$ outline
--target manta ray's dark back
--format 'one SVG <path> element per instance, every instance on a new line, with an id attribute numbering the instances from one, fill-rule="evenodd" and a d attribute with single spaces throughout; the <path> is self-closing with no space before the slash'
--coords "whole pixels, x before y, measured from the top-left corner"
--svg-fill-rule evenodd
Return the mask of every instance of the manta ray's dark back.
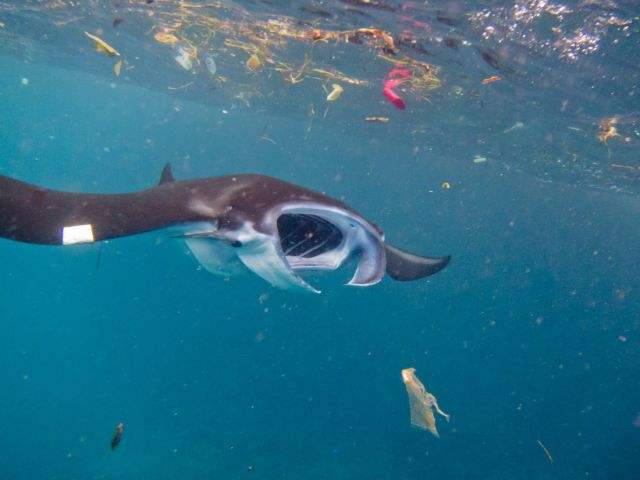
<path id="1" fill-rule="evenodd" d="M 436 273 L 448 264 L 449 257 L 424 257 L 404 252 L 385 243 L 382 230 L 342 202 L 317 192 L 267 176 L 252 174 L 233 175 L 186 181 L 175 181 L 169 164 L 163 170 L 159 184 L 143 191 L 119 194 L 96 194 L 64 192 L 43 188 L 5 176 L 0 176 L 0 237 L 35 244 L 64 245 L 100 241 L 168 227 L 184 227 L 191 237 L 207 237 L 224 245 L 241 246 L 237 256 L 245 265 L 274 284 L 280 281 L 260 268 L 281 268 L 275 263 L 264 263 L 275 267 L 261 267 L 258 244 L 272 247 L 269 254 L 281 256 L 287 270 L 297 275 L 299 269 L 336 269 L 350 254 L 361 252 L 362 258 L 358 270 L 360 274 L 353 284 L 364 286 L 378 282 L 384 269 L 394 279 L 402 281 L 415 280 Z M 204 232 L 195 231 L 193 225 L 210 225 Z M 197 244 L 189 243 L 191 249 Z"/>

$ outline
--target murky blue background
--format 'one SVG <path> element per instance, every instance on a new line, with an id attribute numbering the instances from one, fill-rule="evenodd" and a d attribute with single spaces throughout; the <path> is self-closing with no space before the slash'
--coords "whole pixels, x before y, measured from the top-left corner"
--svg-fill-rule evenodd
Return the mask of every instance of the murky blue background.
<path id="1" fill-rule="evenodd" d="M 52 188 L 119 193 L 153 186 L 165 162 L 172 162 L 177 179 L 253 171 L 274 175 L 344 199 L 384 228 L 390 242 L 430 255 L 453 254 L 451 266 L 431 279 L 403 285 L 389 280 L 367 290 L 339 286 L 349 272 L 314 281 L 325 291 L 321 297 L 277 291 L 253 275 L 225 282 L 201 270 L 179 242 L 160 232 L 74 248 L 33 246 L 1 240 L 0 341 L 1 479 L 198 479 L 209 478 L 400 479 L 449 478 L 494 479 L 636 478 L 640 473 L 640 429 L 632 425 L 640 412 L 640 305 L 638 300 L 640 200 L 635 196 L 536 178 L 512 167 L 516 153 L 507 134 L 491 139 L 495 155 L 480 165 L 472 162 L 474 154 L 484 153 L 473 134 L 462 127 L 444 137 L 424 132 L 403 143 L 390 143 L 376 124 L 365 137 L 315 124 L 309 132 L 307 118 L 288 118 L 189 103 L 108 79 L 0 58 L 0 172 Z M 408 405 L 399 370 L 412 366 L 452 420 L 439 423 L 440 439 L 410 427 Z M 119 450 L 108 451 L 114 426 L 122 420 L 127 428 Z M 555 462 L 549 462 L 537 441 L 547 446 Z M 520 116 L 528 127 L 536 112 Z M 392 120 L 406 113 L 387 111 Z M 259 139 L 265 131 L 275 143 Z"/>

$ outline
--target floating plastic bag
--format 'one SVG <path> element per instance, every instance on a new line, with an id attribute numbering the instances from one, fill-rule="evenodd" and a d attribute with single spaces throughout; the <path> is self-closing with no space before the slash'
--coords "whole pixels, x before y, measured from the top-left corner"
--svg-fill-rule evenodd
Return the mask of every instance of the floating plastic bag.
<path id="1" fill-rule="evenodd" d="M 191 70 L 193 66 L 193 62 L 191 52 L 189 49 L 183 46 L 178 46 L 177 51 L 178 49 L 178 54 L 175 58 L 175 60 L 180 66 L 186 70 Z"/>
<path id="2" fill-rule="evenodd" d="M 217 66 L 213 57 L 211 56 L 207 56 L 204 61 L 207 69 L 212 76 L 215 76 L 217 72 Z"/>
<path id="3" fill-rule="evenodd" d="M 437 437 L 439 436 L 436 426 L 436 422 L 433 409 L 439 414 L 443 416 L 449 421 L 449 415 L 440 410 L 435 396 L 425 390 L 424 386 L 415 374 L 415 368 L 408 368 L 401 371 L 403 381 L 405 385 L 409 400 L 411 425 L 421 429 L 428 430 Z"/>

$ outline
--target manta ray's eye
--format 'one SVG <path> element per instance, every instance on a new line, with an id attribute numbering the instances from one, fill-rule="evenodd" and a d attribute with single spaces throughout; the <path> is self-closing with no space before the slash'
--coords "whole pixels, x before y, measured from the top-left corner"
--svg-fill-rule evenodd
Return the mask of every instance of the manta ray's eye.
<path id="1" fill-rule="evenodd" d="M 338 247 L 342 243 L 343 235 L 339 228 L 325 219 L 315 215 L 305 214 L 283 214 L 277 219 L 277 224 L 281 247 L 283 252 L 286 256 L 310 258 L 320 255 Z"/>

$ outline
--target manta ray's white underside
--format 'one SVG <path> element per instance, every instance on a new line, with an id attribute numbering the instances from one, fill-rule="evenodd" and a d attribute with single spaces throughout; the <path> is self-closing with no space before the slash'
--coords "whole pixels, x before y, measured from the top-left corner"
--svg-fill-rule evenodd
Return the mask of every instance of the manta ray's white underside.
<path id="1" fill-rule="evenodd" d="M 257 230 L 251 222 L 245 222 L 238 230 L 220 232 L 215 222 L 191 224 L 184 228 L 185 241 L 194 256 L 206 270 L 217 275 L 232 276 L 248 269 L 278 288 L 320 293 L 317 289 L 305 282 L 297 272 L 305 270 L 317 270 L 324 271 L 337 269 L 352 255 L 359 254 L 357 270 L 348 284 L 354 286 L 369 286 L 379 282 L 383 278 L 385 267 L 385 254 L 381 236 L 366 220 L 339 208 L 310 203 L 286 204 L 267 213 L 264 224 L 271 233 L 266 234 Z M 277 225 L 278 218 L 283 214 L 296 215 L 312 215 L 321 218 L 338 229 L 342 236 L 338 245 L 329 249 L 321 250 L 314 257 L 309 254 L 323 245 L 320 243 L 303 255 L 295 255 L 283 251 Z"/>

